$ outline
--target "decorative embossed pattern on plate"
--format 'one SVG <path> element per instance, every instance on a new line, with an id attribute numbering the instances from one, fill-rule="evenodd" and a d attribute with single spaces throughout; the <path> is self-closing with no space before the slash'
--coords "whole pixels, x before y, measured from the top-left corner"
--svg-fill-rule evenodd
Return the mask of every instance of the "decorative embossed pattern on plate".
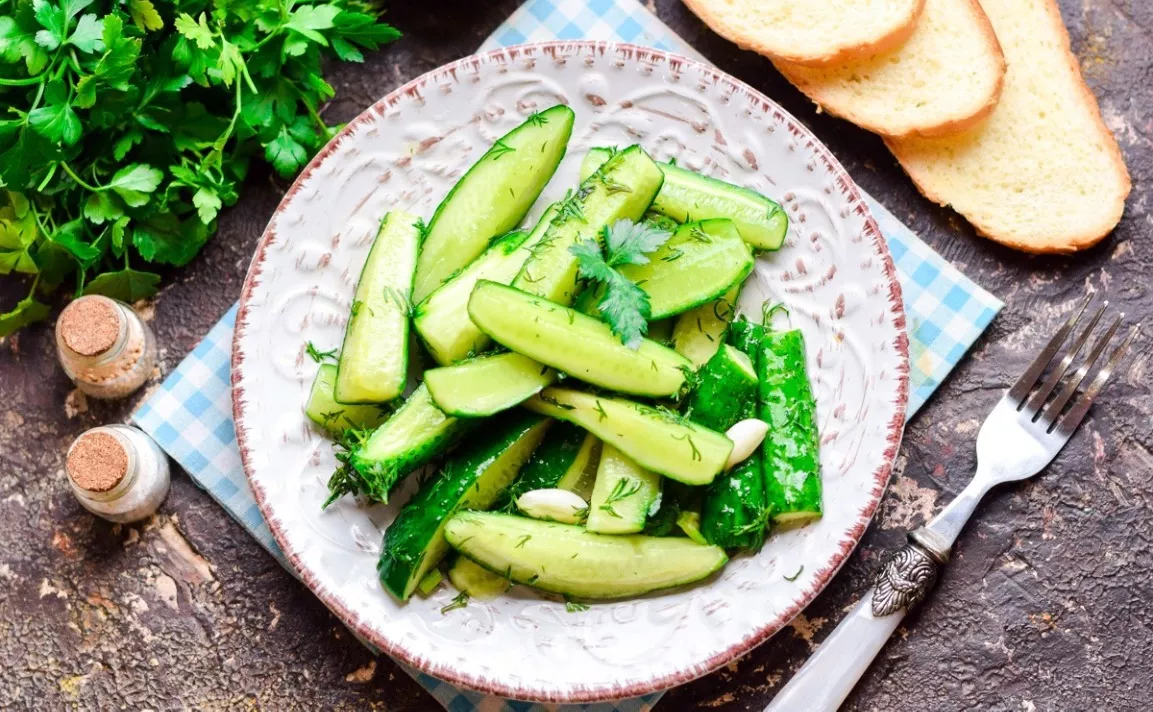
<path id="1" fill-rule="evenodd" d="M 664 52 L 610 43 L 560 42 L 516 47 L 467 58 L 420 77 L 384 98 L 347 126 L 302 173 L 279 206 L 250 266 L 237 319 L 233 360 L 234 409 L 244 468 L 276 539 L 308 586 L 359 635 L 403 661 L 447 681 L 508 697 L 546 701 L 588 701 L 636 695 L 674 686 L 724 665 L 774 634 L 816 596 L 843 563 L 862 535 L 887 484 L 903 426 L 907 391 L 907 344 L 900 292 L 887 248 L 851 179 L 813 135 L 768 98 L 713 68 Z M 739 305 L 756 316 L 764 299 L 784 302 L 806 336 L 821 428 L 826 515 L 813 525 L 773 535 L 758 556 L 736 558 L 715 578 L 695 587 L 627 602 L 605 602 L 578 614 L 520 587 L 499 600 L 441 615 L 454 592 L 444 588 L 431 597 L 399 605 L 380 588 L 374 572 L 381 532 L 416 486 L 410 477 L 390 505 L 362 509 L 346 499 L 321 512 L 325 481 L 334 464 L 329 448 L 300 413 L 315 367 L 302 356 L 306 338 L 324 349 L 339 345 L 355 281 L 378 222 L 388 209 L 400 208 L 430 217 L 438 201 L 489 143 L 534 112 L 560 101 L 573 106 L 577 120 L 568 154 L 535 211 L 574 185 L 581 157 L 589 146 L 640 143 L 656 157 L 762 191 L 781 200 L 793 224 L 783 250 L 761 257 Z"/>

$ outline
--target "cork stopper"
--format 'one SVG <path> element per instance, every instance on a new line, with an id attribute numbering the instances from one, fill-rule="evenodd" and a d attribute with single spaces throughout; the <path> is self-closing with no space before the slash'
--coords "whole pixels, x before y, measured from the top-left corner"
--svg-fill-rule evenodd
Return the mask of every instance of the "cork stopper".
<path id="1" fill-rule="evenodd" d="M 68 474 L 79 488 L 92 492 L 107 492 L 113 489 L 123 480 L 128 470 L 128 454 L 120 440 L 109 433 L 96 431 L 83 434 L 75 443 L 68 453 L 66 467 Z"/>
<path id="2" fill-rule="evenodd" d="M 114 302 L 106 298 L 98 296 L 86 296 L 75 300 L 66 307 L 59 318 L 57 329 L 66 346 L 75 353 L 88 357 L 96 356 L 109 350 L 115 344 L 120 332 L 122 315 Z"/>

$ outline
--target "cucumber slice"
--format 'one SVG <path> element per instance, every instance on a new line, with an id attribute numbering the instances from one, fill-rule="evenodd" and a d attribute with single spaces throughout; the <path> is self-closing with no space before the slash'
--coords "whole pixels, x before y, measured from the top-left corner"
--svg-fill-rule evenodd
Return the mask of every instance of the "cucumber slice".
<path id="1" fill-rule="evenodd" d="M 384 404 L 374 405 L 347 405 L 339 403 L 334 399 L 333 394 L 337 373 L 337 366 L 333 364 L 321 364 L 313 382 L 305 408 L 305 415 L 315 423 L 330 432 L 338 435 L 351 428 L 375 428 L 391 414 L 392 408 Z"/>
<path id="2" fill-rule="evenodd" d="M 652 210 L 684 223 L 703 219 L 728 218 L 734 221 L 743 240 L 755 249 L 776 251 L 781 245 L 788 230 L 788 218 L 780 205 L 755 191 L 700 174 L 668 163 L 661 163 L 660 167 L 665 176 L 664 184 L 652 204 Z M 613 149 L 599 147 L 590 149 L 581 163 L 581 180 L 613 156 Z"/>
<path id="3" fill-rule="evenodd" d="M 754 365 L 747 355 L 731 345 L 725 344 L 696 375 L 697 386 L 689 397 L 685 415 L 695 422 L 719 432 L 725 432 L 741 419 L 755 417 L 755 404 L 757 399 L 758 377 Z"/>
<path id="4" fill-rule="evenodd" d="M 347 404 L 387 402 L 399 396 L 405 388 L 407 373 L 410 296 L 420 237 L 417 217 L 401 211 L 394 211 L 386 215 L 360 275 L 342 348 L 335 388 L 335 400 Z"/>
<path id="5" fill-rule="evenodd" d="M 568 106 L 558 105 L 531 116 L 522 124 L 500 138 L 461 178 L 439 205 L 428 226 L 419 257 L 413 290 L 414 302 L 421 302 L 459 269 L 473 261 L 486 247 L 493 236 L 502 234 L 514 228 L 520 223 L 556 170 L 565 152 L 575 116 Z"/>
<path id="6" fill-rule="evenodd" d="M 718 350 L 725 339 L 725 335 L 735 314 L 735 306 L 743 284 L 739 283 L 731 287 L 723 297 L 680 314 L 677 318 L 673 330 L 672 343 L 675 350 L 688 358 L 696 369 L 704 366 Z"/>
<path id="7" fill-rule="evenodd" d="M 725 219 L 711 219 L 681 226 L 668 241 L 651 256 L 647 264 L 622 266 L 619 271 L 642 288 L 649 296 L 652 320 L 657 320 L 678 314 L 723 296 L 733 286 L 742 283 L 754 268 L 754 259 L 748 247 L 741 239 L 732 221 Z"/>
<path id="8" fill-rule="evenodd" d="M 723 434 L 701 427 L 673 413 L 626 400 L 599 396 L 578 391 L 553 387 L 524 402 L 524 407 L 535 412 L 579 425 L 637 462 L 641 467 L 691 485 L 709 484 L 723 468 L 734 444 Z"/>
<path id="9" fill-rule="evenodd" d="M 608 534 L 628 534 L 642 531 L 650 512 L 659 501 L 661 494 L 661 476 L 642 468 L 610 444 L 603 447 L 590 504 L 586 527 L 589 531 Z"/>
<path id="10" fill-rule="evenodd" d="M 577 455 L 568 468 L 561 476 L 555 485 L 556 488 L 570 491 L 580 496 L 587 501 L 591 497 L 603 448 L 602 442 L 592 433 L 584 433 L 584 437 Z M 572 425 L 567 422 L 563 425 Z"/>
<path id="11" fill-rule="evenodd" d="M 818 429 L 816 421 L 815 403 L 806 371 L 804 338 L 799 329 L 785 332 L 769 332 L 763 338 L 757 358 L 760 385 L 758 417 L 769 425 L 769 431 L 762 444 L 763 466 L 768 505 L 773 511 L 773 521 L 780 523 L 800 523 L 820 517 L 822 512 Z"/>
<path id="12" fill-rule="evenodd" d="M 556 593 L 592 599 L 608 599 L 628 597 L 701 580 L 723 567 L 728 558 L 721 548 L 696 544 L 687 539 L 636 535 L 615 536 L 592 533 L 579 526 L 545 522 L 508 514 L 477 512 L 460 512 L 450 519 L 445 530 L 447 542 L 460 552 L 489 570 L 503 574 L 513 581 Z"/>
<path id="13" fill-rule="evenodd" d="M 588 460 L 588 452 L 583 453 L 584 462 L 580 462 L 587 433 L 578 426 L 564 422 L 557 422 L 549 431 L 544 440 L 533 453 L 529 461 L 522 469 L 517 479 L 502 495 L 493 508 L 506 511 L 515 511 L 515 500 L 523 493 L 537 489 L 560 488 L 559 483 L 572 467 L 576 466 L 583 469 Z"/>
<path id="14" fill-rule="evenodd" d="M 499 239 L 479 257 L 438 289 L 414 309 L 413 324 L 436 362 L 443 366 L 458 362 L 485 348 L 492 341 L 472 323 L 467 314 L 467 302 L 473 288 L 481 278 L 507 284 L 513 280 L 544 235 L 556 214 L 558 205 L 554 203 L 545 211 L 531 233 L 511 233 Z"/>
<path id="15" fill-rule="evenodd" d="M 417 586 L 417 591 L 422 597 L 426 597 L 434 591 L 440 584 L 443 580 L 443 576 L 439 569 L 433 569 L 426 574 L 420 581 Z"/>
<path id="16" fill-rule="evenodd" d="M 512 284 L 515 288 L 566 305 L 571 304 L 576 295 L 578 259 L 568 249 L 578 242 L 587 239 L 599 240 L 602 228 L 620 219 L 639 220 L 662 185 L 663 175 L 655 162 L 638 146 L 630 146 L 605 163 L 600 170 L 583 181 L 578 191 L 563 203 L 556 218 Z"/>
<path id="17" fill-rule="evenodd" d="M 457 442 L 474 421 L 462 420 L 448 416 L 434 405 L 427 387 L 422 383 L 406 400 L 391 418 L 375 430 L 365 443 L 352 454 L 351 463 L 363 481 L 361 489 L 371 501 L 387 502 L 390 490 L 400 479 L 427 463 Z"/>
<path id="18" fill-rule="evenodd" d="M 507 579 L 486 569 L 464 556 L 456 555 L 448 570 L 448 577 L 450 581 L 459 591 L 468 594 L 469 598 L 484 601 L 491 601 L 496 599 L 511 588 L 512 583 Z"/>
<path id="19" fill-rule="evenodd" d="M 463 361 L 457 365 L 431 369 L 425 372 L 424 381 L 436 406 L 447 414 L 455 417 L 472 418 L 487 416 L 513 407 L 550 385 L 555 379 L 555 372 L 528 357 L 515 353 L 502 353 Z"/>
<path id="20" fill-rule="evenodd" d="M 669 348 L 647 339 L 635 350 L 624 345 L 605 323 L 564 306 L 507 286 L 483 280 L 477 284 L 469 301 L 469 314 L 474 323 L 497 342 L 510 349 L 586 382 L 625 393 L 657 397 L 677 395 L 685 384 L 690 362 Z"/>
<path id="21" fill-rule="evenodd" d="M 475 434 L 448 462 L 439 475 L 426 481 L 417 493 L 402 509 L 385 534 L 378 571 L 383 586 L 399 600 L 407 600 L 426 573 L 436 567 L 448 550 L 444 537 L 445 522 L 460 509 L 487 509 L 511 482 L 544 436 L 551 421 L 519 410 L 500 419 L 489 431 Z"/>

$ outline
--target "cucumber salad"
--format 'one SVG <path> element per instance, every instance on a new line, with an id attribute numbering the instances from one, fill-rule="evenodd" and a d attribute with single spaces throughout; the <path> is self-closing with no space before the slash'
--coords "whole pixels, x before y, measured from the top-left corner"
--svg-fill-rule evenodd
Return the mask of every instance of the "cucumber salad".
<path id="1" fill-rule="evenodd" d="M 333 436 L 339 466 L 329 481 L 329 501 L 351 494 L 364 503 L 387 502 L 398 482 L 420 470 L 429 473 L 386 531 L 378 569 L 381 585 L 401 602 L 439 587 L 444 573 L 460 592 L 450 609 L 473 597 L 493 598 L 517 584 L 564 596 L 570 611 L 584 607 L 573 599 L 618 599 L 699 581 L 724 567 L 730 555 L 759 550 L 772 527 L 804 523 L 822 515 L 817 427 L 801 332 L 772 328 L 770 307 L 759 322 L 735 316 L 735 303 L 759 253 L 781 247 L 789 224 L 780 205 L 753 191 L 654 160 L 639 146 L 591 149 L 581 162 L 581 182 L 528 226 L 521 225 L 564 157 L 575 117 L 561 104 L 537 113 L 495 142 L 446 195 L 428 222 L 397 209 L 384 216 L 359 278 L 342 346 L 326 352 L 308 343 L 308 353 L 321 364 L 305 406 L 306 416 Z"/>

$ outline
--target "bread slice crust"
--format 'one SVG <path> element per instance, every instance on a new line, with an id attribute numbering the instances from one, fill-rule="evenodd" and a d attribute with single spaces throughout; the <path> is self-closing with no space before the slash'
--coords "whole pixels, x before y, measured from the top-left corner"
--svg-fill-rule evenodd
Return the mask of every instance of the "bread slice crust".
<path id="1" fill-rule="evenodd" d="M 685 4 L 713 30 L 742 48 L 752 50 L 770 58 L 807 66 L 829 66 L 893 49 L 903 44 L 913 32 L 926 0 L 887 0 L 892 10 L 870 35 L 839 36 L 814 29 L 808 32 L 782 23 L 781 32 L 752 28 L 739 8 L 746 10 L 755 5 L 754 10 L 771 15 L 775 9 L 810 5 L 815 0 L 767 0 L 758 5 L 748 0 L 684 0 Z M 834 4 L 850 4 L 852 0 L 834 0 Z"/>
<path id="2" fill-rule="evenodd" d="M 924 11 L 909 39 L 898 48 L 832 67 L 814 68 L 774 59 L 779 71 L 823 110 L 880 135 L 896 137 L 936 137 L 954 134 L 970 128 L 989 115 L 1001 96 L 1006 66 L 1004 56 L 991 24 L 976 0 L 926 0 Z M 953 56 L 946 46 L 948 33 L 966 33 L 962 56 Z M 926 63 L 943 69 L 939 83 L 929 86 L 922 81 Z M 958 98 L 956 87 L 962 87 L 965 95 Z"/>
<path id="3" fill-rule="evenodd" d="M 1071 253 L 1093 246 L 1109 235 L 1121 218 L 1132 184 L 1120 149 L 1103 120 L 1096 99 L 1083 80 L 1056 0 L 982 0 L 982 5 L 1000 39 L 1008 64 L 1005 88 L 1000 101 L 985 121 L 959 135 L 943 138 L 886 138 L 885 142 L 922 193 L 931 200 L 954 209 L 972 223 L 979 234 L 1013 248 L 1032 253 Z M 1041 70 L 1054 67 L 1035 43 L 1053 42 L 1053 50 L 1061 57 L 1062 83 L 1077 99 L 1073 105 L 1052 94 L 1062 87 L 1042 87 Z M 1037 146 L 1043 131 L 1053 135 L 1048 147 Z M 1011 12 L 1034 12 L 1037 17 L 1013 18 Z M 1072 153 L 1078 153 L 1076 164 L 1069 161 Z"/>

